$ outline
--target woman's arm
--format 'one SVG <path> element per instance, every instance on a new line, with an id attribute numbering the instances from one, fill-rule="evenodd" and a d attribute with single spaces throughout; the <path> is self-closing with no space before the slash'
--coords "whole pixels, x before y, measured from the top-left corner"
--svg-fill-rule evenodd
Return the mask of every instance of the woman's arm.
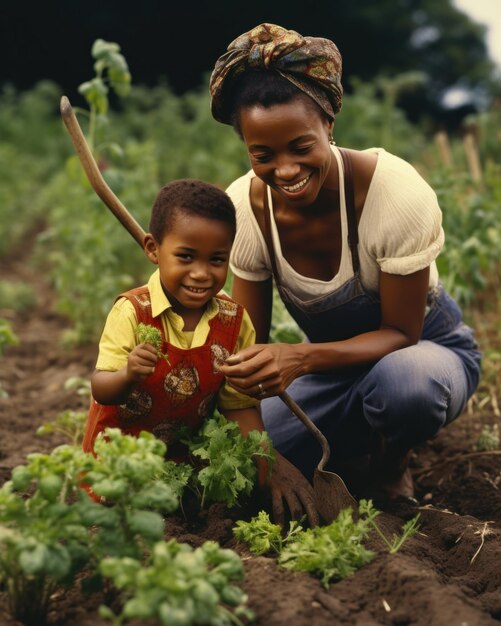
<path id="1" fill-rule="evenodd" d="M 263 281 L 257 282 L 250 281 L 234 276 L 232 290 L 232 296 L 235 301 L 239 303 L 246 309 L 249 314 L 256 332 L 256 343 L 268 343 L 269 335 L 271 325 L 272 305 L 272 278 Z"/>
<path id="2" fill-rule="evenodd" d="M 256 397 L 271 396 L 283 392 L 293 380 L 307 373 L 339 370 L 369 364 L 396 350 L 415 344 L 419 339 L 423 324 L 429 280 L 429 267 L 406 276 L 394 275 L 380 273 L 380 290 L 382 321 L 379 329 L 340 342 L 289 344 L 258 344 L 241 351 L 227 360 L 227 364 L 221 369 L 232 385 L 241 392 Z M 259 384 L 264 388 L 266 394 L 260 394 Z"/>

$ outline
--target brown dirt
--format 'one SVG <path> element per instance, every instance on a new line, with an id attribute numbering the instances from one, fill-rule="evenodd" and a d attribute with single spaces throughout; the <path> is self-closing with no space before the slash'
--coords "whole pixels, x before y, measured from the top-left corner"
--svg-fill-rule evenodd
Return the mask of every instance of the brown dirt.
<path id="1" fill-rule="evenodd" d="M 238 514 L 214 505 L 205 519 L 190 527 L 175 516 L 167 520 L 167 535 L 195 545 L 208 538 L 218 540 L 223 546 L 236 549 L 244 558 L 246 576 L 244 587 L 249 596 L 249 605 L 257 614 L 257 626 L 378 626 L 487 626 L 501 623 L 501 454 L 472 454 L 481 428 L 498 420 L 493 410 L 485 408 L 472 414 L 467 412 L 433 440 L 415 451 L 412 466 L 420 501 L 421 529 L 396 555 L 389 555 L 375 538 L 370 545 L 378 551 L 377 557 L 353 576 L 333 585 L 326 591 L 314 577 L 280 569 L 273 558 L 252 556 L 233 540 L 231 529 Z M 21 263 L 4 267 L 0 272 L 0 279 L 25 281 L 35 286 L 38 306 L 16 319 L 5 303 L 0 303 L 0 317 L 9 317 L 21 343 L 0 359 L 0 381 L 10 397 L 0 401 L 0 484 L 9 478 L 12 468 L 23 463 L 27 454 L 34 451 L 48 452 L 62 441 L 55 436 L 41 438 L 35 435 L 36 428 L 66 409 L 85 410 L 87 402 L 71 390 L 64 390 L 64 382 L 71 376 L 90 376 L 96 356 L 95 345 L 69 350 L 61 349 L 61 332 L 70 325 L 53 311 L 50 289 L 35 277 L 33 271 Z M 52 626 L 106 626 L 96 611 L 102 599 L 99 594 L 84 596 L 76 589 L 56 592 L 49 621 Z M 416 509 L 400 506 L 384 512 L 380 520 L 389 531 L 398 531 L 403 521 L 415 515 Z M 0 592 L 0 626 L 16 626 L 7 611 L 5 598 Z"/>

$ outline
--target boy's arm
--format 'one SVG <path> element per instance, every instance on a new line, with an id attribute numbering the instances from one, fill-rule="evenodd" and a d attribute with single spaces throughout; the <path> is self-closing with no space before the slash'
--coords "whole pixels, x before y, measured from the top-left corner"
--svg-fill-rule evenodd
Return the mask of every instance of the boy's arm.
<path id="1" fill-rule="evenodd" d="M 315 506 L 312 487 L 300 471 L 279 453 L 275 451 L 275 460 L 272 466 L 271 476 L 269 476 L 267 459 L 257 457 L 256 462 L 258 469 L 258 484 L 260 488 L 268 489 L 271 493 L 273 516 L 276 522 L 283 526 L 285 522 L 284 500 L 293 519 L 300 519 L 305 512 L 312 527 L 319 523 L 318 513 Z M 265 431 L 259 408 L 253 406 L 247 408 L 228 410 L 221 410 L 226 419 L 238 422 L 242 436 L 247 436 L 252 430 Z"/>
<path id="2" fill-rule="evenodd" d="M 130 353 L 127 360 L 127 365 L 116 371 L 95 370 L 91 378 L 91 384 L 92 394 L 95 400 L 101 404 L 106 405 L 115 405 L 124 403 L 133 387 L 154 371 L 158 358 L 156 349 L 149 344 L 143 343 L 135 347 Z"/>

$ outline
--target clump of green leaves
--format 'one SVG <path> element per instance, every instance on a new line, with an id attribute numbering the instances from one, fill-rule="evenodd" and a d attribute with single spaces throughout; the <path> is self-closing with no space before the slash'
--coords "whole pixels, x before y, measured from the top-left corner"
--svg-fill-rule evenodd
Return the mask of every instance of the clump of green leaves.
<path id="1" fill-rule="evenodd" d="M 126 96 L 130 91 L 131 77 L 125 57 L 121 53 L 119 44 L 101 39 L 96 39 L 92 47 L 91 54 L 95 61 L 94 65 L 95 77 L 81 84 L 78 89 L 79 93 L 83 95 L 89 105 L 90 111 L 89 144 L 93 147 L 95 136 L 96 124 L 99 120 L 99 116 L 106 116 L 109 105 L 109 100 L 108 96 L 110 88 L 120 97 Z"/>
<path id="2" fill-rule="evenodd" d="M 97 458 L 95 466 L 85 474 L 85 482 L 89 484 L 95 494 L 112 505 L 105 509 L 108 513 L 96 509 L 102 528 L 97 539 L 103 552 L 114 555 L 127 555 L 136 556 L 142 553 L 142 541 L 147 545 L 163 537 L 164 521 L 161 513 L 171 513 L 178 507 L 179 495 L 174 491 L 174 487 L 165 480 L 167 472 L 164 458 L 166 450 L 165 444 L 150 433 L 143 432 L 137 437 L 125 435 L 118 429 L 108 429 L 96 438 L 94 449 Z"/>
<path id="3" fill-rule="evenodd" d="M 57 415 L 53 420 L 44 423 L 37 429 L 36 434 L 39 436 L 44 436 L 52 434 L 58 434 L 63 436 L 69 441 L 71 445 L 78 445 L 82 443 L 88 413 L 83 411 L 65 410 Z M 64 384 L 64 389 L 68 390 L 72 389 L 76 390 L 77 395 L 90 398 L 91 394 L 90 380 L 76 376 L 67 379 Z"/>
<path id="4" fill-rule="evenodd" d="M 302 531 L 302 528 L 299 522 L 293 520 L 289 522 L 289 528 L 285 536 L 281 526 L 270 521 L 268 512 L 260 511 L 257 516 L 253 517 L 251 521 L 238 520 L 233 530 L 233 534 L 239 542 L 246 543 L 253 554 L 260 555 L 272 552 L 277 554 L 281 554 L 286 543 L 290 541 L 293 536 Z"/>
<path id="5" fill-rule="evenodd" d="M 239 521 L 233 531 L 236 538 L 248 544 L 252 553 L 257 554 L 273 551 L 278 555 L 278 562 L 283 568 L 311 573 L 319 578 L 326 588 L 332 580 L 339 580 L 354 573 L 358 569 L 372 560 L 375 555 L 373 551 L 366 548 L 363 543 L 368 537 L 371 530 L 375 530 L 387 546 L 390 553 L 398 551 L 405 541 L 417 531 L 418 515 L 406 523 L 400 536 L 395 535 L 390 539 L 381 531 L 375 521 L 380 512 L 374 508 L 371 501 L 361 500 L 356 521 L 351 509 L 344 509 L 332 523 L 327 526 L 303 529 L 295 522 L 290 523 L 288 532 L 283 535 L 279 526 L 270 522 L 268 514 L 262 511 L 249 522 Z"/>
<path id="6" fill-rule="evenodd" d="M 137 325 L 136 334 L 137 338 L 140 343 L 148 343 L 154 347 L 157 351 L 158 358 L 165 358 L 170 365 L 170 362 L 167 354 L 162 352 L 162 336 L 159 329 L 151 325 L 145 324 L 141 322 Z"/>
<path id="7" fill-rule="evenodd" d="M 96 457 L 75 446 L 61 445 L 48 454 L 30 454 L 26 465 L 15 467 L 11 479 L 0 490 L 0 579 L 6 588 L 12 614 L 28 626 L 40 626 L 45 623 L 51 596 L 57 586 L 72 585 L 86 564 L 93 573 L 88 579 L 99 585 L 98 561 L 107 556 L 140 558 L 163 536 L 164 522 L 161 514 L 173 512 L 179 504 L 173 485 L 166 482 L 169 477 L 169 465 L 164 461 L 165 445 L 148 432 L 136 437 L 122 434 L 118 429 L 108 429 L 95 442 Z M 91 486 L 95 495 L 106 498 L 108 506 L 103 506 L 90 498 L 82 486 L 82 479 Z"/>
<path id="8" fill-rule="evenodd" d="M 85 497 L 77 485 L 82 471 L 91 467 L 92 456 L 69 446 L 61 446 L 53 451 L 51 455 L 33 454 L 29 456 L 27 465 L 16 467 L 12 473 L 12 480 L 4 484 L 0 491 L 0 578 L 6 588 L 11 614 L 28 626 L 44 625 L 51 597 L 57 585 L 70 585 L 75 576 L 91 558 L 91 553 L 87 523 L 80 516 L 77 504 L 69 502 Z M 31 494 L 28 498 L 25 494 L 28 488 Z"/>
<path id="9" fill-rule="evenodd" d="M 2 356 L 5 350 L 9 346 L 14 346 L 19 344 L 19 340 L 13 331 L 10 324 L 6 319 L 0 318 L 0 356 Z M 0 398 L 4 398 L 4 399 L 9 397 L 7 391 L 3 388 L 0 382 Z"/>
<path id="10" fill-rule="evenodd" d="M 58 414 L 53 420 L 43 423 L 36 431 L 37 436 L 44 436 L 52 434 L 59 434 L 65 437 L 73 445 L 81 444 L 87 419 L 87 412 L 71 410 L 68 409 Z"/>
<path id="11" fill-rule="evenodd" d="M 5 318 L 0 318 L 0 356 L 4 354 L 6 348 L 10 346 L 15 346 L 19 344 L 19 340 L 12 328 L 9 322 Z"/>
<path id="12" fill-rule="evenodd" d="M 116 587 L 122 591 L 125 602 L 119 615 L 114 614 L 109 607 L 100 606 L 100 615 L 111 620 L 117 626 L 130 619 L 154 619 L 166 626 L 188 626 L 199 624 L 210 626 L 237 626 L 242 624 L 238 616 L 251 618 L 252 614 L 246 606 L 247 597 L 242 590 L 232 583 L 243 581 L 243 566 L 240 558 L 233 550 L 221 549 L 216 542 L 210 541 L 195 549 L 187 544 L 179 543 L 173 539 L 167 542 L 159 542 L 154 546 L 150 557 L 144 566 L 137 560 L 128 558 L 108 558 L 102 561 L 100 569 L 103 575 L 112 579 Z"/>
<path id="13" fill-rule="evenodd" d="M 408 538 L 412 537 L 417 532 L 419 528 L 418 524 L 420 515 L 419 514 L 405 523 L 400 534 L 395 534 L 390 538 L 383 533 L 375 520 L 380 515 L 380 511 L 374 508 L 372 501 L 361 500 L 359 506 L 359 515 L 365 515 L 370 524 L 386 545 L 390 554 L 394 554 L 398 551 Z"/>
<path id="14" fill-rule="evenodd" d="M 488 451 L 497 450 L 500 446 L 500 441 L 499 428 L 498 424 L 494 424 L 491 426 L 484 426 L 476 442 L 476 447 L 475 445 L 477 451 Z"/>
<path id="15" fill-rule="evenodd" d="M 351 509 L 344 509 L 339 515 L 335 521 L 326 526 L 307 529 L 294 537 L 291 541 L 287 541 L 279 557 L 279 564 L 285 568 L 297 571 L 309 572 L 319 578 L 324 586 L 328 587 L 330 581 L 345 578 L 373 559 L 375 553 L 364 546 L 363 541 L 368 537 L 371 526 L 369 519 L 361 517 L 355 522 Z"/>
<path id="16" fill-rule="evenodd" d="M 2 307 L 18 312 L 26 311 L 35 305 L 36 299 L 33 289 L 28 283 L 0 280 L 0 302 L 2 302 Z"/>
<path id="17" fill-rule="evenodd" d="M 274 458 L 273 447 L 267 432 L 252 431 L 245 437 L 241 436 L 238 423 L 227 420 L 222 415 L 216 415 L 204 424 L 197 435 L 186 441 L 191 455 L 201 460 L 204 466 L 197 474 L 197 480 L 201 488 L 201 492 L 198 485 L 193 486 L 199 492 L 202 509 L 207 501 L 215 501 L 224 502 L 229 507 L 234 506 L 240 497 L 251 493 L 257 477 L 257 469 L 254 461 L 255 457 L 261 457 L 272 463 Z"/>

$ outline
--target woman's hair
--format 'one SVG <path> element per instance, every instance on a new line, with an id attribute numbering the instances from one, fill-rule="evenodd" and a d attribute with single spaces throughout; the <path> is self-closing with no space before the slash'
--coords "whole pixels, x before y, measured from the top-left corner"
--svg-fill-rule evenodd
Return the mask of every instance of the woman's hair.
<path id="1" fill-rule="evenodd" d="M 230 114 L 231 123 L 236 132 L 241 136 L 240 115 L 242 109 L 257 106 L 267 108 L 277 104 L 285 104 L 300 98 L 314 112 L 329 120 L 327 115 L 315 101 L 288 80 L 276 72 L 267 70 L 251 70 L 242 73 L 233 82 L 226 95 L 227 109 Z"/>
<path id="2" fill-rule="evenodd" d="M 165 235 L 172 230 L 177 215 L 181 213 L 186 216 L 196 216 L 225 222 L 231 229 L 233 239 L 236 231 L 236 216 L 234 204 L 230 198 L 224 191 L 209 183 L 196 179 L 178 179 L 164 186 L 158 193 L 153 205 L 149 225 L 149 231 L 159 244 Z"/>

